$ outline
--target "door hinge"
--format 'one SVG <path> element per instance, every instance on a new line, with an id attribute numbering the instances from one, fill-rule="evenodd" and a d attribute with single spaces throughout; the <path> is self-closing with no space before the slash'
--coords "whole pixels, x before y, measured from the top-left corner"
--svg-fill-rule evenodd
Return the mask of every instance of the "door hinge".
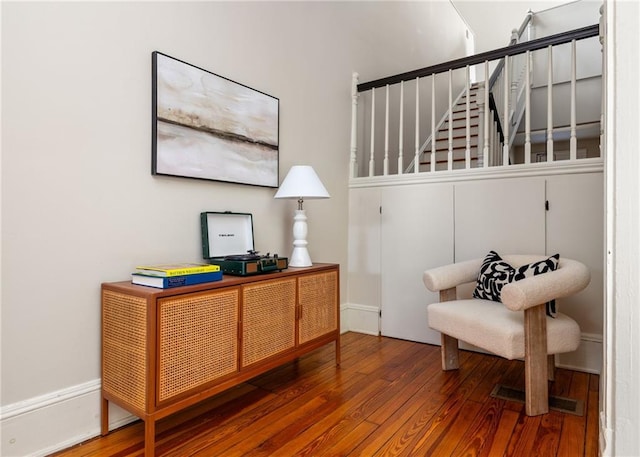
<path id="1" fill-rule="evenodd" d="M 382 214 L 382 206 L 380 206 L 379 209 L 379 213 Z"/>
<path id="2" fill-rule="evenodd" d="M 545 210 L 548 211 L 549 211 L 549 202 L 547 199 L 545 202 Z"/>
<path id="3" fill-rule="evenodd" d="M 379 316 L 381 319 L 382 315 L 382 311 L 380 308 L 379 312 Z"/>

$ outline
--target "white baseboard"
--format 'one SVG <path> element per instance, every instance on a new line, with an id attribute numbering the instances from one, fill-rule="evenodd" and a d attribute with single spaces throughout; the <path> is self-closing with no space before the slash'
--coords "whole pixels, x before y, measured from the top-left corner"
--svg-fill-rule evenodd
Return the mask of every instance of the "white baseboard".
<path id="1" fill-rule="evenodd" d="M 580 345 L 576 351 L 569 353 L 561 354 L 557 356 L 556 363 L 558 367 L 600 375 L 603 367 L 603 342 L 602 335 L 582 333 Z"/>
<path id="2" fill-rule="evenodd" d="M 349 331 L 348 309 L 347 305 L 343 304 L 340 307 L 340 332 L 341 334 L 345 333 Z"/>
<path id="3" fill-rule="evenodd" d="M 101 385 L 99 379 L 2 407 L 0 411 L 0 422 L 1 434 L 0 455 L 6 457 L 45 456 L 57 451 L 70 447 L 100 434 L 100 408 L 101 402 L 100 391 Z M 109 416 L 111 430 L 136 420 L 136 417 L 114 405 L 110 404 Z"/>
<path id="4" fill-rule="evenodd" d="M 379 335 L 379 309 L 374 306 L 358 304 L 349 304 L 345 305 L 346 310 L 346 322 L 348 326 L 348 330 L 358 333 L 362 333 L 376 336 Z"/>
<path id="5" fill-rule="evenodd" d="M 602 457 L 611 457 L 612 453 L 609 444 L 613 442 L 612 436 L 613 434 L 613 430 L 606 427 L 606 417 L 604 411 L 600 411 L 599 422 L 599 455 Z"/>

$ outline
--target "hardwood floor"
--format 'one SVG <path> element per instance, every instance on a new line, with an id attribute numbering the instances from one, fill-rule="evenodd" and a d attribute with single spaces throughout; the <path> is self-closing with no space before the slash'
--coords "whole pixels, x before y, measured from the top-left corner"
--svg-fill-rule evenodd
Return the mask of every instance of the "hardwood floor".
<path id="1" fill-rule="evenodd" d="M 584 400 L 584 415 L 580 416 L 554 411 L 539 417 L 526 417 L 522 403 L 494 398 L 489 395 L 496 383 L 523 389 L 524 365 L 519 361 L 508 361 L 498 357 L 462 351 L 460 371 L 441 372 L 439 347 L 400 340 L 346 332 L 342 339 L 342 366 L 335 368 L 334 345 L 329 345 L 182 412 L 160 421 L 157 426 L 156 456 L 193 456 L 366 456 L 598 456 L 598 376 L 558 368 L 550 391 L 552 395 Z M 58 457 L 96 456 L 127 457 L 143 455 L 143 424 L 139 421 L 109 433 L 106 437 L 96 438 L 54 455 Z"/>

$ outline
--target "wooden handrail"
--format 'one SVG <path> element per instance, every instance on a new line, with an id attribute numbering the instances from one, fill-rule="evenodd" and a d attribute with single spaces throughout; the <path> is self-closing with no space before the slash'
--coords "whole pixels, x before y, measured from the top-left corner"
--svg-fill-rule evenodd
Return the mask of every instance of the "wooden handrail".
<path id="1" fill-rule="evenodd" d="M 368 90 L 398 83 L 449 71 L 451 69 L 453 70 L 483 63 L 489 61 L 500 59 L 506 56 L 511 56 L 521 54 L 527 51 L 533 51 L 556 45 L 567 43 L 573 40 L 581 40 L 599 35 L 599 25 L 595 24 L 567 32 L 565 32 L 493 50 L 419 69 L 384 78 L 362 83 L 357 85 L 357 92 L 363 92 Z"/>

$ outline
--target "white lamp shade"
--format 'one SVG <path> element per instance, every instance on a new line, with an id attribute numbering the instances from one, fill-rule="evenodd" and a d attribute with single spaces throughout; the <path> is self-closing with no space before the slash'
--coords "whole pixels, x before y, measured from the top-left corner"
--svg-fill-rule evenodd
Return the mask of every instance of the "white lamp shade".
<path id="1" fill-rule="evenodd" d="M 274 198 L 279 198 L 298 199 L 298 208 L 295 212 L 294 218 L 293 233 L 294 240 L 293 243 L 294 248 L 289 263 L 289 267 L 310 267 L 312 264 L 307 247 L 308 243 L 306 239 L 307 235 L 307 220 L 306 213 L 302 206 L 303 199 L 310 199 L 329 198 L 330 196 L 326 189 L 311 166 L 298 165 L 291 168 L 282 183 Z"/>
<path id="2" fill-rule="evenodd" d="M 282 198 L 309 199 L 330 198 L 329 194 L 312 167 L 307 165 L 292 166 L 279 188 L 274 198 Z"/>

